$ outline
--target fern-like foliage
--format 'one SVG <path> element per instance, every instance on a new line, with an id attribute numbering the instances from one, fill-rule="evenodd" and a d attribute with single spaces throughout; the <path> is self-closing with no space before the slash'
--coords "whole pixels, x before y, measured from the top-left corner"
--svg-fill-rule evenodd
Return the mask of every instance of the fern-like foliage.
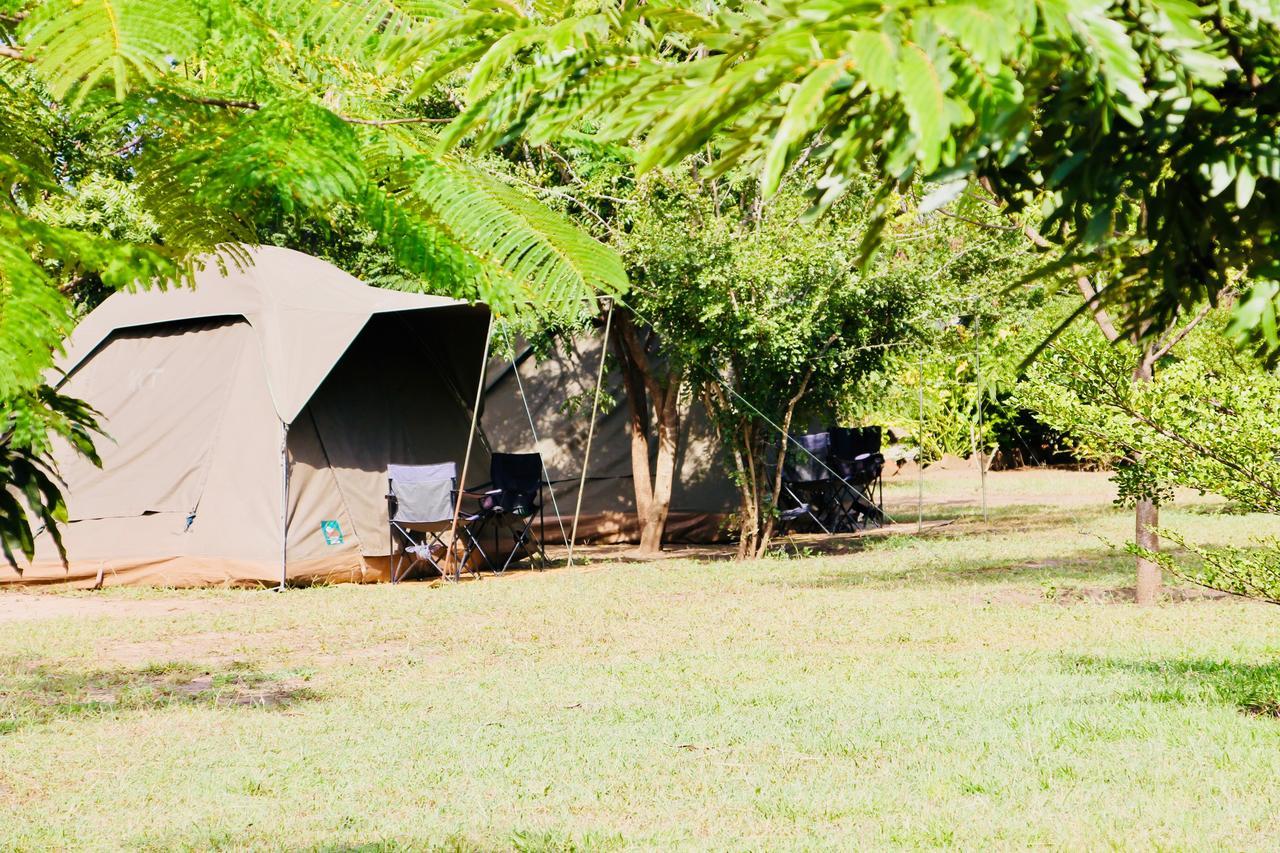
<path id="1" fill-rule="evenodd" d="M 190 55 L 203 37 L 204 22 L 195 3 L 184 0 L 55 0 L 36 5 L 23 30 L 26 49 L 39 61 L 42 76 L 55 97 L 61 98 L 76 90 L 81 99 L 101 83 L 108 82 L 119 99 L 138 86 L 151 84 L 171 70 L 176 59 Z"/>
<path id="2" fill-rule="evenodd" d="M 130 152 L 138 192 L 146 198 L 174 244 L 198 248 L 226 240 L 255 240 L 251 213 L 268 207 L 323 222 L 332 210 L 361 209 L 374 229 L 395 225 L 384 241 L 423 239 L 396 251 L 408 259 L 440 248 L 451 258 L 435 267 L 456 273 L 443 289 L 469 291 L 507 310 L 560 306 L 626 287 L 621 265 L 613 253 L 531 198 L 456 157 L 423 156 L 435 144 L 428 133 L 394 135 L 401 123 L 418 121 L 411 99 L 426 77 L 423 62 L 456 50 L 458 38 L 484 20 L 494 32 L 531 19 L 522 8 L 499 1 L 477 12 L 445 0 L 272 0 L 264 4 L 223 0 L 47 0 L 34 5 L 19 34 L 37 72 L 55 98 L 72 97 L 77 105 L 103 91 L 126 108 L 140 141 Z M 581 45 L 608 27 L 603 19 L 568 27 L 542 24 L 497 50 L 490 44 L 472 89 L 479 93 L 501 74 L 505 55 L 527 40 Z M 390 144 L 365 144 L 355 131 L 372 127 Z"/>
<path id="3" fill-rule="evenodd" d="M 625 288 L 626 274 L 615 253 L 533 198 L 471 166 L 448 160 L 420 156 L 400 162 L 390 174 L 391 185 L 399 188 L 393 194 L 401 206 L 422 221 L 432 223 L 457 244 L 465 247 L 489 273 L 485 287 L 487 299 L 501 310 L 514 311 L 522 304 L 541 305 L 553 310 L 571 309 L 581 304 L 583 293 L 617 294 Z"/>
<path id="4" fill-rule="evenodd" d="M 1201 4 L 1172 0 L 1097 3 L 1092 0 L 913 0 L 884 4 L 847 0 L 760 0 L 705 6 L 662 0 L 610 0 L 558 10 L 496 16 L 489 2 L 478 2 L 439 27 L 455 48 L 427 59 L 423 80 L 469 74 L 467 106 L 443 137 L 446 144 L 491 147 L 550 139 L 582 117 L 602 141 L 639 140 L 641 170 L 676 164 L 695 152 L 719 155 L 713 174 L 743 165 L 757 173 L 767 193 L 801 160 L 822 165 L 810 218 L 828 210 L 870 168 L 882 187 L 862 255 L 867 262 L 891 213 L 887 200 L 921 176 L 939 185 L 936 207 L 976 183 L 1016 213 L 1033 209 L 1074 267 L 1089 268 L 1106 283 L 1099 297 L 1133 335 L 1166 328 L 1180 310 L 1234 291 L 1242 279 L 1254 280 L 1234 326 L 1243 341 L 1280 360 L 1280 222 L 1275 212 L 1280 195 L 1280 104 L 1273 83 L 1280 71 L 1280 19 L 1272 2 Z"/>
<path id="5" fill-rule="evenodd" d="M 627 287 L 623 267 L 613 252 L 461 150 L 441 154 L 434 123 L 458 112 L 450 101 L 412 92 L 435 62 L 459 48 L 458 16 L 471 13 L 450 0 L 14 0 L 16 13 L 0 22 L 0 211 L 0 543 L 7 558 L 31 555 L 32 519 L 53 531 L 62 513 L 45 437 L 58 434 L 90 453 L 93 415 L 46 384 L 54 354 L 79 315 L 70 295 L 91 281 L 94 292 L 187 279 L 197 256 L 217 245 L 265 240 L 264 223 L 286 218 L 321 233 L 357 225 L 388 249 L 407 275 L 394 279 L 404 286 L 482 300 L 505 313 L 578 313 L 599 293 L 616 293 Z M 101 175 L 123 186 L 154 232 L 141 239 L 70 226 L 93 218 L 50 219 L 46 212 L 76 203 L 77 185 Z M 529 14 L 517 5 L 495 0 L 486 14 L 507 29 Z M 474 91 L 500 86 L 501 56 L 491 56 Z"/>

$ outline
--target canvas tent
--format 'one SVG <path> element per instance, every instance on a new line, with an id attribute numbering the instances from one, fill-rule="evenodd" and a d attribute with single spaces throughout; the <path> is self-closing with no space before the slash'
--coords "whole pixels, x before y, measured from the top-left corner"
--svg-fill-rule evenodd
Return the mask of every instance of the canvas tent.
<path id="1" fill-rule="evenodd" d="M 555 490 L 556 501 L 567 531 L 571 525 L 589 426 L 590 402 L 603 349 L 599 335 L 585 335 L 547 355 L 537 356 L 523 341 L 515 340 L 513 357 L 495 355 L 488 366 L 482 420 L 483 432 L 492 450 L 542 453 Z M 579 541 L 598 543 L 638 542 L 639 532 L 632 479 L 630 425 L 622 378 L 616 371 L 605 373 L 603 395 L 616 403 L 598 415 L 590 456 L 578 533 Z M 727 539 L 726 516 L 737 509 L 738 495 L 728 475 L 723 449 L 713 434 L 701 405 L 695 400 L 684 406 L 675 484 L 666 540 L 673 542 L 713 542 Z M 547 542 L 554 544 L 564 541 L 548 497 Z M 495 332 L 495 349 L 506 349 L 505 331 L 500 322 Z"/>
<path id="2" fill-rule="evenodd" d="M 106 437 L 97 439 L 101 470 L 64 447 L 54 453 L 68 500 L 69 520 L 63 530 L 70 566 L 63 568 L 47 534 L 40 535 L 36 559 L 21 575 L 0 567 L 0 582 L 137 583 L 183 586 L 222 583 L 276 585 L 285 571 L 290 582 L 374 580 L 385 576 L 389 547 L 385 499 L 388 462 L 415 464 L 463 460 L 489 320 L 489 309 L 439 297 L 374 289 L 321 260 L 285 249 L 260 247 L 209 261 L 191 288 L 113 294 L 76 327 L 61 363 L 61 392 L 83 399 L 98 410 Z M 486 470 L 483 447 L 472 460 L 473 470 Z"/>

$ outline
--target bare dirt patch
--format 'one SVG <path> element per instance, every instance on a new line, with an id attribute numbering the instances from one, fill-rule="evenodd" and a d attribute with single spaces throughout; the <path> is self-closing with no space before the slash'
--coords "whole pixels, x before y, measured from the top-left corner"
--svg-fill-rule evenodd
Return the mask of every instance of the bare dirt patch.
<path id="1" fill-rule="evenodd" d="M 315 698 L 317 694 L 307 686 L 309 673 L 299 670 L 264 672 L 242 661 L 225 666 L 203 667 L 184 662 L 135 668 L 109 668 L 83 672 L 43 663 L 26 663 L 11 660 L 0 664 L 0 735 L 31 725 L 82 715 L 192 705 L 279 708 Z"/>
<path id="2" fill-rule="evenodd" d="M 161 617 L 224 609 L 234 605 L 225 601 L 201 598 L 125 599 L 79 595 L 69 595 L 46 593 L 0 592 L 0 623 L 67 617 L 96 617 L 103 616 L 126 617 Z"/>

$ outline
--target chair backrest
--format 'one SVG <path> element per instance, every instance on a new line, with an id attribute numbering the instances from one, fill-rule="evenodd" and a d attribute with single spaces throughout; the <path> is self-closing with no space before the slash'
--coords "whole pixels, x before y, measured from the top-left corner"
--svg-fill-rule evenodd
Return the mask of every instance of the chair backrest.
<path id="1" fill-rule="evenodd" d="M 542 456 L 538 453 L 493 453 L 491 457 L 490 479 L 494 488 L 509 492 L 528 494 L 537 493 L 540 489 L 543 471 Z"/>
<path id="2" fill-rule="evenodd" d="M 787 442 L 783 475 L 785 479 L 795 483 L 815 482 L 829 479 L 831 475 L 824 466 L 830 454 L 831 437 L 827 431 L 791 437 Z"/>
<path id="3" fill-rule="evenodd" d="M 880 426 L 869 426 L 867 427 L 832 427 L 830 431 L 831 439 L 830 449 L 832 457 L 840 460 L 851 461 L 863 454 L 873 454 L 881 452 L 882 430 Z"/>
<path id="4" fill-rule="evenodd" d="M 881 426 L 874 425 L 863 427 L 863 435 L 867 450 L 863 451 L 874 454 L 881 452 L 883 431 Z"/>
<path id="5" fill-rule="evenodd" d="M 388 466 L 389 493 L 392 509 L 391 521 L 413 524 L 437 523 L 451 520 L 455 510 L 455 495 L 457 470 L 455 462 L 427 465 L 412 465 L 392 464 Z"/>

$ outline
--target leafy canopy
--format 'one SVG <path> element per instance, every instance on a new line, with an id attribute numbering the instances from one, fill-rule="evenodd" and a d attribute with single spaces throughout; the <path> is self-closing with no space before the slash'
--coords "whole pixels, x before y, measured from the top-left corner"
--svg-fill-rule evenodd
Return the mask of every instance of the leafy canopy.
<path id="1" fill-rule="evenodd" d="M 1055 427 L 1074 437 L 1079 454 L 1113 465 L 1121 503 L 1140 500 L 1168 501 L 1175 486 L 1225 496 L 1238 511 L 1280 513 L 1280 465 L 1274 449 L 1280 444 L 1280 426 L 1275 419 L 1275 401 L 1280 393 L 1280 375 L 1249 357 L 1229 351 L 1220 332 L 1225 318 L 1213 317 L 1166 357 L 1151 383 L 1129 381 L 1139 354 L 1130 344 L 1108 345 L 1094 328 L 1077 329 L 1064 336 L 1030 372 L 1017 395 Z M 1197 545 L 1174 529 L 1160 532 L 1200 559 L 1190 565 L 1170 554 L 1149 555 L 1167 568 L 1204 585 L 1280 602 L 1280 542 L 1270 539 L 1228 548 Z"/>
<path id="2" fill-rule="evenodd" d="M 801 432 L 811 415 L 827 424 L 838 407 L 910 332 L 910 318 L 921 309 L 921 279 L 889 263 L 864 271 L 857 266 L 854 250 L 866 224 L 856 194 L 843 201 L 839 213 L 808 229 L 796 224 L 807 202 L 792 184 L 765 204 L 754 183 L 730 177 L 703 181 L 675 173 L 642 178 L 623 214 L 629 227 L 615 238 L 631 273 L 632 289 L 625 303 L 638 321 L 655 331 L 663 358 L 703 402 L 731 459 L 731 473 L 740 490 L 740 555 L 763 554 L 769 543 L 781 486 L 776 477 L 779 433 Z"/>
<path id="3" fill-rule="evenodd" d="M 1045 233 L 1064 248 L 1054 264 L 1097 271 L 1102 285 L 1099 300 L 1125 321 L 1122 331 L 1147 335 L 1169 326 L 1181 308 L 1214 301 L 1244 278 L 1253 288 L 1235 312 L 1234 333 L 1272 355 L 1280 351 L 1276 305 L 1280 287 L 1280 89 L 1273 84 L 1280 57 L 1280 11 L 1265 0 L 989 0 L 869 2 L 858 0 L 755 0 L 711 5 L 644 0 L 606 0 L 517 12 L 479 1 L 435 31 L 454 49 L 440 51 L 435 74 L 468 67 L 472 84 L 467 107 L 441 140 L 501 146 L 517 135 L 534 142 L 589 130 L 598 142 L 642 138 L 641 167 L 671 165 L 714 142 L 720 171 L 745 163 L 771 193 L 799 160 L 819 165 L 811 213 L 827 210 L 869 166 L 881 185 L 864 249 L 877 247 L 893 193 L 918 174 L 937 185 L 925 207 L 941 206 L 978 183 L 1011 209 L 1043 216 Z M 500 83 L 490 83 L 493 67 L 513 69 Z"/>

